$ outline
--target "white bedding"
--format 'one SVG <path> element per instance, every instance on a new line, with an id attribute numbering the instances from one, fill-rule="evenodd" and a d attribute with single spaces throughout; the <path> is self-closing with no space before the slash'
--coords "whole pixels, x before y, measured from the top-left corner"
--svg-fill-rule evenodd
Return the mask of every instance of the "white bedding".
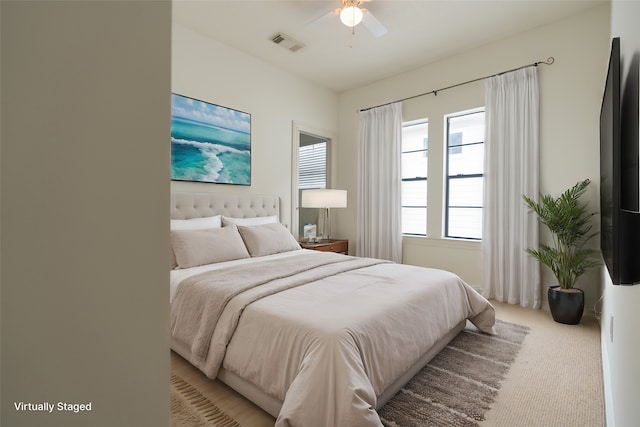
<path id="1" fill-rule="evenodd" d="M 469 319 L 483 331 L 493 334 L 494 310 L 490 303 L 451 272 L 389 263 L 382 263 L 339 273 L 253 301 L 258 289 L 248 290 L 232 298 L 224 309 L 213 332 L 207 358 L 199 359 L 179 337 L 172 336 L 172 347 L 211 378 L 215 377 L 221 367 L 237 375 L 283 403 L 276 426 L 380 426 L 381 422 L 375 410 L 378 396 L 420 358 L 436 342 L 463 319 Z M 299 257 L 301 262 L 310 257 L 343 257 L 337 254 L 298 250 L 265 257 L 251 258 L 171 272 L 172 319 L 181 297 L 176 290 L 182 280 L 205 271 L 227 269 L 230 265 L 242 269 L 253 263 L 271 259 L 276 264 Z"/>

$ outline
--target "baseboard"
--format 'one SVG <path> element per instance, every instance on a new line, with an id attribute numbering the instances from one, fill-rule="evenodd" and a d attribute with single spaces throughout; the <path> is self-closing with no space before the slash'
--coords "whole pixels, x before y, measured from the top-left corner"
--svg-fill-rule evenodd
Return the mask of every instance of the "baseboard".
<path id="1" fill-rule="evenodd" d="M 601 331 L 601 347 L 602 365 L 603 383 L 605 407 L 606 426 L 615 426 L 615 418 L 613 408 L 613 401 L 610 371 L 608 353 L 606 349 L 606 336 L 608 335 Z"/>

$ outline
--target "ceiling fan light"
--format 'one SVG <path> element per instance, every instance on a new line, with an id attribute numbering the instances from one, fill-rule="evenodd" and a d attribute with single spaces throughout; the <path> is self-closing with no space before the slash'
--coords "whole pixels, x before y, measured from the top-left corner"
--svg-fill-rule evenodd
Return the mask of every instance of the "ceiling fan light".
<path id="1" fill-rule="evenodd" d="M 363 17 L 363 13 L 361 9 L 357 7 L 353 6 L 347 6 L 349 7 L 344 7 L 340 13 L 340 18 L 343 24 L 349 27 L 354 27 L 362 21 Z"/>

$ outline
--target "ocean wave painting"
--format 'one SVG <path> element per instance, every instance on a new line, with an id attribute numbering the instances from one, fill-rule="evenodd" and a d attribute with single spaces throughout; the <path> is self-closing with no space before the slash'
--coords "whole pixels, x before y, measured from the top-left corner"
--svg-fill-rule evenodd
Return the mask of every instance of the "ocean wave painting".
<path id="1" fill-rule="evenodd" d="M 251 185 L 251 118 L 250 114 L 172 93 L 171 136 L 171 180 Z"/>

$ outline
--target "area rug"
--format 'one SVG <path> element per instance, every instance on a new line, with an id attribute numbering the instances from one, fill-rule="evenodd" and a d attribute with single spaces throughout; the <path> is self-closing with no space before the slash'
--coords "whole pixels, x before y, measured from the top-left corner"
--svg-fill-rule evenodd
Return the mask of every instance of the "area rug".
<path id="1" fill-rule="evenodd" d="M 171 427 L 240 427 L 240 425 L 204 396 L 195 388 L 176 375 L 172 375 L 171 382 Z"/>
<path id="2" fill-rule="evenodd" d="M 497 335 L 493 336 L 481 333 L 473 327 L 466 328 L 386 404 L 378 411 L 384 425 L 389 427 L 468 426 L 478 426 L 496 398 L 501 383 L 516 357 L 529 328 L 498 320 L 496 326 Z"/>

